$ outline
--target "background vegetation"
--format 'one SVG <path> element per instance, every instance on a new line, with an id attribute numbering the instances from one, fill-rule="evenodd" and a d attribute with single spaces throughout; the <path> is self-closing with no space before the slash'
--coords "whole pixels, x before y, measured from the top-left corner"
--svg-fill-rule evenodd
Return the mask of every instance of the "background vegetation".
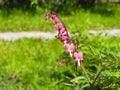
<path id="1" fill-rule="evenodd" d="M 94 30 L 107 29 L 120 28 L 120 4 L 118 3 L 94 3 L 88 4 L 87 2 L 84 4 L 80 4 L 83 2 L 79 2 L 78 4 L 77 0 L 73 0 L 75 1 L 71 3 L 70 1 L 64 0 L 58 1 L 60 0 L 55 0 L 49 1 L 45 0 L 46 2 L 46 3 L 40 0 L 38 3 L 36 0 L 34 0 L 31 2 L 26 0 L 24 1 L 18 0 L 18 2 L 15 0 L 11 1 L 7 0 L 10 2 L 8 4 L 6 3 L 0 6 L 0 22 L 1 22 L 0 26 L 0 30 L 1 32 L 6 31 L 34 31 L 32 30 L 39 31 L 55 31 L 55 29 L 54 27 L 50 27 L 52 26 L 51 23 L 45 21 L 44 19 L 44 15 L 49 9 L 54 11 L 58 13 L 59 17 L 60 16 L 67 26 L 67 27 L 70 31 L 74 31 L 96 29 Z M 15 1 L 17 2 L 12 2 Z"/>
<path id="2" fill-rule="evenodd" d="M 23 39 L 13 42 L 4 41 L 2 40 L 0 41 L 0 45 L 1 49 L 0 50 L 3 53 L 0 53 L 0 83 L 0 88 L 3 90 L 33 90 L 48 90 L 49 88 L 53 90 L 59 90 L 63 89 L 67 90 L 72 89 L 79 90 L 79 88 L 82 88 L 88 85 L 86 80 L 84 76 L 84 74 L 80 68 L 78 68 L 78 71 L 75 71 L 73 59 L 69 58 L 67 53 L 64 52 L 64 48 L 62 44 L 59 40 L 53 39 L 55 40 L 50 40 L 30 39 Z M 87 71 L 89 75 L 92 80 L 100 69 L 102 67 L 106 64 L 112 61 L 118 62 L 116 64 L 112 65 L 109 67 L 104 71 L 102 73 L 98 81 L 99 88 L 97 88 L 97 90 L 101 88 L 105 90 L 111 89 L 112 90 L 117 90 L 120 84 L 120 65 L 119 67 L 120 63 L 119 61 L 120 57 L 119 47 L 120 49 L 120 44 L 119 42 L 120 38 L 114 37 L 108 37 L 108 38 L 97 36 L 95 37 L 91 35 L 87 36 L 82 36 L 80 35 L 79 39 L 81 42 L 80 47 L 79 45 L 80 49 L 84 54 L 84 62 L 83 60 L 84 65 L 87 70 Z M 66 60 L 65 61 L 64 66 L 61 62 L 62 59 Z"/>
<path id="3" fill-rule="evenodd" d="M 82 51 L 84 55 L 84 59 L 83 63 L 92 81 L 100 70 L 103 67 L 108 63 L 115 60 L 115 64 L 108 67 L 103 71 L 95 85 L 96 90 L 119 90 L 120 84 L 120 41 L 120 37 L 104 37 L 100 35 L 95 36 L 91 34 L 88 34 L 88 30 L 93 29 L 97 30 L 106 29 L 120 28 L 120 3 L 106 3 L 98 2 L 99 0 L 89 0 L 88 2 L 85 0 L 74 0 L 72 3 L 68 0 L 23 0 L 0 0 L 0 32 L 11 31 L 50 31 L 54 33 L 55 29 L 51 22 L 44 20 L 44 15 L 46 11 L 51 10 L 56 11 L 66 25 L 68 30 L 73 33 L 77 33 L 80 35 L 73 37 L 74 43 L 79 42 L 78 46 L 80 51 Z M 55 39 L 51 40 L 31 39 L 24 38 L 16 41 L 8 41 L 0 40 L 0 89 L 3 90 L 50 90 L 48 89 L 57 90 L 74 90 L 72 89 L 79 90 L 87 90 L 88 84 L 83 72 L 82 72 L 81 68 L 78 68 L 78 71 L 75 71 L 74 64 L 73 60 L 67 56 L 69 54 L 64 52 L 64 48 L 62 44 L 59 40 Z M 65 60 L 65 63 L 61 62 L 61 60 Z"/>

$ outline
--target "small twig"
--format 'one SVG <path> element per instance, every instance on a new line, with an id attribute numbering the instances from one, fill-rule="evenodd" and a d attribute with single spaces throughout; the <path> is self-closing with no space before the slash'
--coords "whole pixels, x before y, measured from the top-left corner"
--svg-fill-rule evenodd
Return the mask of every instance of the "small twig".
<path id="1" fill-rule="evenodd" d="M 91 86 L 91 81 L 86 71 L 82 62 L 81 63 L 80 65 L 88 81 Z"/>
<path id="2" fill-rule="evenodd" d="M 102 72 L 103 71 L 108 67 L 114 64 L 115 63 L 117 63 L 113 61 L 109 63 L 103 67 L 102 68 L 97 75 L 91 85 L 91 90 L 94 86 L 96 81 L 99 77 Z"/>

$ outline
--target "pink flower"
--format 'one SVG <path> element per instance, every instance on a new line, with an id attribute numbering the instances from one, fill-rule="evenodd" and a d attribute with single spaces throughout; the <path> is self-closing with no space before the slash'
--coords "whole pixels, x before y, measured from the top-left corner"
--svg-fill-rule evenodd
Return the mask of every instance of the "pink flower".
<path id="1" fill-rule="evenodd" d="M 53 19 L 54 24 L 57 24 L 58 22 L 58 17 L 55 15 L 51 15 L 50 17 L 52 21 Z"/>
<path id="2" fill-rule="evenodd" d="M 80 66 L 80 61 L 83 60 L 83 56 L 82 52 L 75 52 L 74 55 L 74 60 L 77 61 L 78 61 L 78 65 Z"/>
<path id="3" fill-rule="evenodd" d="M 65 28 L 61 28 L 59 31 L 60 36 L 61 35 L 66 32 L 66 29 Z"/>
<path id="4" fill-rule="evenodd" d="M 62 23 L 58 23 L 57 26 L 58 30 L 60 30 L 65 27 L 63 25 Z"/>
<path id="5" fill-rule="evenodd" d="M 67 52 L 76 50 L 75 49 L 75 47 L 73 43 L 69 44 L 65 44 L 65 51 Z"/>
<path id="6" fill-rule="evenodd" d="M 53 21 L 57 16 L 56 15 L 51 15 L 50 17 Z"/>
<path id="7" fill-rule="evenodd" d="M 58 22 L 58 18 L 57 16 L 54 20 L 54 24 L 57 24 Z"/>
<path id="8" fill-rule="evenodd" d="M 71 58 L 72 56 L 72 51 L 76 50 L 75 49 L 75 47 L 73 43 L 69 44 L 65 44 L 64 48 L 65 46 L 65 51 L 70 53 Z"/>
<path id="9" fill-rule="evenodd" d="M 67 34 L 63 34 L 61 38 L 62 42 L 66 43 L 69 39 L 69 35 Z"/>
<path id="10" fill-rule="evenodd" d="M 83 60 L 83 57 L 82 52 L 75 52 L 74 55 L 74 59 L 75 61 L 79 60 Z"/>

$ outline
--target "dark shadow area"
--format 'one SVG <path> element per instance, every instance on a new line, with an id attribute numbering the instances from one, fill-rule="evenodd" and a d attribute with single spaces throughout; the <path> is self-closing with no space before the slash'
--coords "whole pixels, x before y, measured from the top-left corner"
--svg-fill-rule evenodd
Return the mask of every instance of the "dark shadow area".
<path id="1" fill-rule="evenodd" d="M 50 10 L 63 15 L 71 15 L 72 13 L 76 13 L 76 11 L 80 11 L 80 9 L 83 9 L 86 13 L 86 11 L 90 11 L 91 13 L 95 13 L 100 14 L 106 16 L 113 16 L 115 14 L 116 10 L 117 7 L 120 6 L 120 3 L 118 2 L 114 3 L 110 3 L 96 2 L 96 0 L 75 0 L 71 2 L 67 0 L 60 0 L 62 1 L 56 0 L 50 0 L 52 1 L 46 0 L 37 0 L 39 2 L 33 2 L 34 0 L 33 1 L 29 0 L 2 0 L 2 2 L 0 2 L 0 14 L 4 15 L 2 16 L 7 16 L 12 13 L 14 12 L 12 11 L 16 9 L 16 11 L 18 10 L 22 10 L 23 12 L 27 12 L 33 15 L 37 13 L 40 13 L 40 11 L 37 11 L 37 9 L 38 7 L 44 10 Z"/>
<path id="2" fill-rule="evenodd" d="M 4 1 L 0 0 L 3 2 L 0 2 L 0 14 L 4 16 L 9 16 L 11 14 L 17 14 L 17 12 L 22 11 L 23 13 L 23 14 L 27 12 L 30 14 L 34 14 L 35 13 L 35 9 L 34 4 L 32 7 L 31 4 L 31 0 L 2 0 Z"/>
<path id="3" fill-rule="evenodd" d="M 100 14 L 106 16 L 113 16 L 116 12 L 119 5 L 120 7 L 120 4 L 118 3 L 100 3 L 96 4 L 92 7 L 91 7 L 88 9 L 85 10 L 90 10 L 91 13 L 95 13 Z"/>

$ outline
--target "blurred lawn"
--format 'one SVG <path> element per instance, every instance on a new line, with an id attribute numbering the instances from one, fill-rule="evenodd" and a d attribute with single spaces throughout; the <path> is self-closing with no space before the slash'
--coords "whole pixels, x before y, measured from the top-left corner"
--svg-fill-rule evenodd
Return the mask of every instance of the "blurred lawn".
<path id="1" fill-rule="evenodd" d="M 0 52 L 1 50 L 0 57 L 0 88 L 3 90 L 22 90 L 26 88 L 29 88 L 26 90 L 39 90 L 40 87 L 41 89 L 41 90 L 45 90 L 52 86 L 53 89 L 54 87 L 54 82 L 55 84 L 54 78 L 50 78 L 55 69 L 56 61 L 59 57 L 62 51 L 62 47 L 61 43 L 57 40 L 48 41 L 44 41 L 37 39 L 24 39 L 13 42 L 8 42 L 0 40 Z M 58 48 L 55 48 L 56 47 Z M 43 89 L 42 88 L 43 86 Z"/>
<path id="2" fill-rule="evenodd" d="M 3 90 L 50 90 L 48 89 L 55 90 L 67 90 L 74 89 L 74 87 L 68 87 L 63 83 L 70 83 L 70 80 L 75 78 L 75 77 L 84 75 L 80 68 L 79 68 L 77 72 L 75 71 L 74 66 L 73 59 L 72 61 L 69 57 L 68 59 L 68 54 L 64 53 L 64 51 L 63 44 L 58 40 L 50 40 L 30 39 L 22 39 L 14 42 L 10 41 L 6 41 L 0 40 L 0 89 Z M 97 72 L 97 67 L 100 67 L 101 63 L 103 65 L 113 60 L 117 62 L 117 64 L 110 67 L 104 72 L 101 76 L 104 80 L 103 86 L 107 86 L 109 84 L 106 82 L 113 82 L 114 84 L 115 85 L 111 85 L 110 89 L 113 88 L 118 88 L 119 80 L 120 76 L 119 75 L 120 52 L 119 51 L 120 47 L 120 43 L 119 42 L 120 38 L 114 37 L 104 38 L 97 36 L 96 37 L 90 36 L 85 36 L 80 39 L 81 43 L 79 47 L 80 47 L 80 51 L 83 51 L 84 55 L 84 64 L 87 69 L 87 71 L 91 78 L 95 78 L 94 77 Z M 57 65 L 56 62 L 61 59 L 65 59 L 65 64 L 64 66 L 60 65 Z M 84 83 L 84 82 L 80 80 L 79 83 Z"/>
<path id="3" fill-rule="evenodd" d="M 79 67 L 77 73 L 75 70 L 73 60 L 72 61 L 67 52 L 65 54 L 63 44 L 59 40 L 55 39 L 51 40 L 31 39 L 22 39 L 15 41 L 8 41 L 0 40 L 0 90 L 50 90 L 48 89 L 55 90 L 72 90 L 79 86 L 79 87 L 83 87 L 87 81 L 78 80 L 78 85 L 69 81 L 79 76 L 84 76 L 84 74 Z M 84 55 L 84 61 L 83 61 L 89 75 L 93 79 L 96 74 L 100 69 L 100 67 L 112 61 L 116 61 L 117 63 L 106 69 L 101 75 L 102 80 L 97 81 L 101 87 L 106 87 L 106 90 L 117 90 L 120 84 L 120 71 L 119 73 L 120 67 L 120 37 L 108 37 L 94 36 L 86 33 L 86 30 L 93 29 L 99 30 L 100 29 L 105 29 L 120 28 L 120 4 L 114 4 L 110 5 L 101 7 L 100 5 L 95 6 L 94 9 L 92 8 L 86 10 L 84 9 L 79 9 L 70 12 L 72 13 L 68 15 L 59 13 L 59 15 L 66 25 L 70 32 L 74 32 L 81 30 L 78 37 L 71 37 L 75 40 L 77 38 L 80 42 L 78 46 L 80 51 L 82 51 Z M 32 31 L 36 30 L 43 31 L 49 31 L 53 32 L 57 30 L 56 29 L 53 24 L 49 21 L 45 21 L 44 18 L 45 11 L 41 8 L 34 14 L 28 11 L 24 11 L 20 9 L 16 9 L 16 8 L 5 11 L 6 9 L 0 8 L 0 32 L 9 31 Z M 64 66 L 57 62 L 62 59 L 65 59 L 65 63 Z M 66 86 L 65 83 L 66 83 L 72 86 Z"/>
<path id="4" fill-rule="evenodd" d="M 73 31 L 86 30 L 94 29 L 96 30 L 107 29 L 120 28 L 120 4 L 116 4 L 112 3 L 111 4 L 107 4 L 99 5 L 99 4 L 93 7 L 86 9 L 79 8 L 73 11 L 72 9 L 70 12 L 70 14 L 66 14 L 62 13 L 61 15 L 59 12 L 59 15 L 66 25 L 69 31 Z M 33 14 L 34 13 L 26 10 L 23 10 L 19 8 L 4 8 L 4 7 L 0 9 L 0 30 L 1 32 L 8 31 L 54 31 L 57 29 L 53 26 L 52 22 L 46 21 L 44 19 L 45 9 L 38 7 L 38 8 L 37 12 Z"/>

